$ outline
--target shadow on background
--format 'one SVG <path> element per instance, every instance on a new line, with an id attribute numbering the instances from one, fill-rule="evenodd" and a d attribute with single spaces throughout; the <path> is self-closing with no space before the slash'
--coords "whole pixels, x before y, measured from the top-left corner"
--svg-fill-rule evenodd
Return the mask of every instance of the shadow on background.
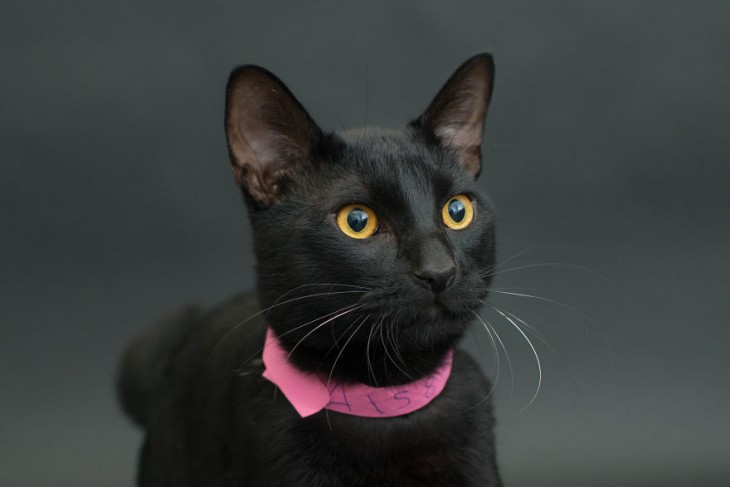
<path id="1" fill-rule="evenodd" d="M 493 302 L 539 329 L 553 350 L 533 339 L 543 365 L 542 391 L 527 410 L 538 380 L 533 352 L 508 321 L 487 309 L 483 312 L 504 339 L 513 369 L 512 381 L 502 352 L 496 398 L 499 459 L 506 485 L 646 486 L 727 485 L 730 423 L 727 299 L 730 244 L 728 178 L 730 2 L 530 2 L 451 4 L 430 1 L 341 3 L 221 2 L 129 5 L 83 2 L 6 2 L 0 9 L 1 97 L 0 137 L 2 246 L 0 356 L 0 485 L 124 486 L 132 484 L 140 436 L 118 411 L 112 389 L 115 362 L 128 337 L 155 316 L 188 300 L 211 304 L 254 283 L 248 221 L 229 172 L 222 122 L 223 90 L 229 69 L 240 63 L 260 63 L 280 75 L 323 127 L 337 129 L 370 124 L 397 127 L 419 113 L 452 70 L 472 53 L 489 49 L 497 63 L 496 90 L 488 119 L 483 182 L 499 208 L 499 259 L 530 249 L 503 268 L 527 267 L 500 274 L 495 289 L 551 297 L 579 311 L 541 299 L 494 293 Z M 492 348 L 478 324 L 464 344 L 479 355 L 490 376 L 497 377 Z"/>

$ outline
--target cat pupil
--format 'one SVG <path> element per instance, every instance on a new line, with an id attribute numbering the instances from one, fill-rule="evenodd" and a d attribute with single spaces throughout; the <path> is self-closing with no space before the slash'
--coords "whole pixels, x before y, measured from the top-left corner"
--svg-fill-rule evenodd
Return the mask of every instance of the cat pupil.
<path id="1" fill-rule="evenodd" d="M 360 232 L 366 227 L 368 220 L 368 216 L 366 212 L 358 208 L 354 208 L 348 215 L 347 220 L 348 224 L 352 230 L 356 232 Z"/>
<path id="2" fill-rule="evenodd" d="M 464 205 L 461 201 L 455 199 L 450 202 L 448 206 L 448 210 L 449 214 L 453 221 L 457 222 L 461 222 L 465 217 L 466 209 Z"/>

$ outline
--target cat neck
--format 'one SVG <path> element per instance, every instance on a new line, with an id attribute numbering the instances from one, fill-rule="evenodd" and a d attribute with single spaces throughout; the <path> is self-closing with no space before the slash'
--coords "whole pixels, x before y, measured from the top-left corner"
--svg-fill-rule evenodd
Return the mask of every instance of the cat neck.
<path id="1" fill-rule="evenodd" d="M 449 353 L 453 350 L 455 342 L 434 344 L 429 350 L 407 350 L 397 347 L 387 339 L 382 341 L 373 339 L 368 347 L 367 343 L 354 342 L 337 344 L 336 342 L 327 348 L 318 348 L 302 345 L 297 345 L 297 341 L 281 336 L 281 347 L 287 351 L 289 361 L 301 371 L 316 374 L 323 374 L 335 381 L 345 383 L 359 383 L 374 387 L 386 387 L 406 384 L 419 380 L 432 374 L 441 366 Z"/>
<path id="2" fill-rule="evenodd" d="M 281 347 L 281 342 L 272 330 L 268 327 L 262 357 L 265 369 L 262 375 L 278 387 L 301 417 L 306 417 L 326 409 L 355 416 L 375 418 L 382 418 L 407 415 L 426 406 L 441 393 L 450 377 L 453 361 L 453 352 L 447 353 L 438 369 L 427 376 L 404 385 L 376 387 L 357 382 L 353 383 L 334 381 L 323 374 L 313 374 L 301 371 L 289 361 L 287 351 Z"/>

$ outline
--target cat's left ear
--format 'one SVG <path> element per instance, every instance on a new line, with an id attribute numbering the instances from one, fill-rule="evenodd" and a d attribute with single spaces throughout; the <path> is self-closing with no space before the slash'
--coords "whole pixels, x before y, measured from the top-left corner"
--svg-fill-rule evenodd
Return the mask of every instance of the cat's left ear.
<path id="1" fill-rule="evenodd" d="M 494 77 L 494 64 L 492 56 L 487 53 L 480 53 L 470 58 L 460 66 L 444 85 L 426 110 L 418 119 L 412 122 L 411 126 L 425 130 L 430 136 L 434 136 L 441 145 L 454 152 L 463 168 L 476 179 L 481 171 L 481 149 L 485 120 L 492 93 Z"/>

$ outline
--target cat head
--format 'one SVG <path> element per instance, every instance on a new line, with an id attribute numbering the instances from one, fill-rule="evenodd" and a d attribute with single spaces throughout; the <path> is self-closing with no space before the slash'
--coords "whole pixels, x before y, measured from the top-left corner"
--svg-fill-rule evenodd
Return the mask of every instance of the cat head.
<path id="1" fill-rule="evenodd" d="M 297 363 L 305 369 L 340 358 L 334 373 L 368 382 L 360 373 L 380 367 L 390 377 L 428 367 L 428 356 L 440 356 L 460 338 L 486 296 L 488 281 L 485 271 L 494 264 L 494 221 L 490 202 L 476 184 L 482 165 L 481 151 L 484 123 L 493 87 L 494 67 L 490 54 L 477 54 L 459 67 L 420 116 L 398 131 L 369 128 L 341 133 L 323 132 L 283 83 L 271 73 L 257 66 L 241 66 L 232 72 L 227 89 L 225 126 L 233 175 L 246 200 L 254 234 L 259 296 L 270 324 Z M 388 362 L 390 353 L 401 357 L 401 364 Z"/>

